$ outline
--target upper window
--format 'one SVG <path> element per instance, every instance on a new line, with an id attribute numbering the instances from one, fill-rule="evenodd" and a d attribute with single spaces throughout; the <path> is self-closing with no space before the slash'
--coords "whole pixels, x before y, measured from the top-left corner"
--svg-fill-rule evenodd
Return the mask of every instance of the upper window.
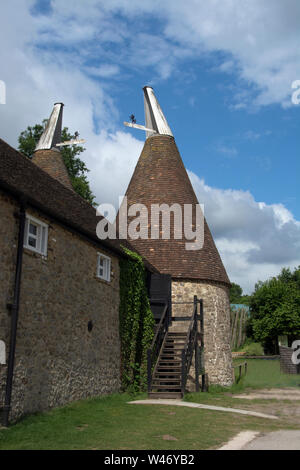
<path id="1" fill-rule="evenodd" d="M 48 228 L 48 226 L 44 223 L 33 217 L 26 214 L 25 230 L 24 239 L 24 247 L 41 254 L 47 257 Z"/>
<path id="2" fill-rule="evenodd" d="M 106 281 L 110 282 L 111 264 L 111 259 L 108 257 L 102 254 L 98 253 L 97 273 L 97 276 L 102 279 Z"/>

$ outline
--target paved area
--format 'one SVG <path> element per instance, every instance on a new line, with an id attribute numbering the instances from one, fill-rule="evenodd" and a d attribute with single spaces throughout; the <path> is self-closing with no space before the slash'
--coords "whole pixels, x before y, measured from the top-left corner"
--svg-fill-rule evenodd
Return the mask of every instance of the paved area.
<path id="1" fill-rule="evenodd" d="M 256 437 L 259 435 L 259 432 L 251 431 L 244 431 L 242 432 L 241 432 L 232 439 L 226 444 L 222 446 L 219 450 L 241 450 L 244 446 L 250 442 Z"/>
<path id="2" fill-rule="evenodd" d="M 163 399 L 148 399 L 144 400 L 140 400 L 129 402 L 129 404 L 150 405 L 161 405 L 180 406 L 200 409 L 204 409 L 216 411 L 235 413 L 252 416 L 270 419 L 278 419 L 278 417 L 276 416 L 248 410 L 244 410 L 233 408 L 216 406 L 201 404 L 197 403 L 185 402 L 181 400 Z"/>
<path id="3" fill-rule="evenodd" d="M 262 434 L 250 431 L 241 432 L 230 441 L 218 450 L 300 450 L 300 430 L 283 430 Z"/>
<path id="4" fill-rule="evenodd" d="M 283 431 L 277 431 L 265 434 L 255 438 L 241 449 L 244 450 L 300 450 L 300 431 L 285 430 Z"/>

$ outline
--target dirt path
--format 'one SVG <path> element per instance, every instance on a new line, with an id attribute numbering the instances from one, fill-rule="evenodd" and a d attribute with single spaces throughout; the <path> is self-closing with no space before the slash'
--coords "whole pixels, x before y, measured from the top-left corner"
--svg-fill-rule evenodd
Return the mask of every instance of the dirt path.
<path id="1" fill-rule="evenodd" d="M 244 431 L 238 434 L 226 444 L 221 447 L 220 450 L 300 450 L 300 391 L 296 388 L 286 388 L 282 389 L 270 389 L 254 390 L 250 392 L 231 396 L 236 399 L 241 403 L 242 408 L 250 410 L 274 415 L 280 418 L 282 424 L 295 428 L 295 430 L 280 430 L 264 433 L 250 431 Z"/>
<path id="2" fill-rule="evenodd" d="M 264 389 L 238 395 L 235 395 L 232 397 L 237 398 L 250 400 L 259 399 L 266 399 L 271 400 L 269 399 L 282 400 L 288 400 L 295 401 L 300 400 L 300 390 L 293 388 L 285 388 L 283 389 Z"/>
<path id="3" fill-rule="evenodd" d="M 240 402 L 242 408 L 254 411 L 268 414 L 272 414 L 284 420 L 286 424 L 292 425 L 296 428 L 300 428 L 300 390 L 293 388 L 287 388 L 283 389 L 270 389 L 254 390 L 250 392 L 231 396 Z"/>

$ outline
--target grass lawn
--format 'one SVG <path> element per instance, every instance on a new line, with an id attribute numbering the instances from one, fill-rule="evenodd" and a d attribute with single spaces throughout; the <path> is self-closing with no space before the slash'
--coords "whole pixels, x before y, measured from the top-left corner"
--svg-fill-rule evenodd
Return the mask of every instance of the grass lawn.
<path id="1" fill-rule="evenodd" d="M 248 368 L 246 376 L 244 376 L 244 367 L 243 370 L 243 376 L 241 381 L 235 384 L 229 389 L 217 386 L 211 386 L 208 393 L 191 393 L 186 395 L 185 400 L 192 402 L 211 404 L 216 404 L 220 406 L 225 406 L 238 408 L 243 408 L 241 399 L 236 399 L 231 395 L 238 394 L 256 389 L 300 387 L 300 375 L 292 375 L 282 374 L 280 371 L 280 367 L 279 360 L 246 359 L 238 358 L 234 360 L 234 364 L 248 363 Z M 236 369 L 236 376 L 238 373 L 238 369 Z M 266 403 L 265 399 L 262 403 Z"/>
<path id="2" fill-rule="evenodd" d="M 245 388 L 249 387 L 254 388 L 295 387 L 300 387 L 300 375 L 287 375 L 280 372 L 279 360 L 246 359 L 239 358 L 234 361 L 237 365 L 246 361 L 248 364 L 248 371 L 246 377 L 242 380 L 241 388 Z"/>
<path id="3" fill-rule="evenodd" d="M 125 394 L 119 394 L 79 402 L 41 414 L 27 417 L 8 429 L 0 429 L 0 450 L 9 449 L 78 449 L 131 450 L 139 449 L 150 450 L 176 450 L 185 449 L 192 450 L 216 448 L 242 430 L 254 430 L 265 431 L 290 428 L 290 424 L 282 419 L 272 420 L 228 413 L 178 407 L 151 405 L 131 405 L 126 403 L 134 398 Z M 250 360 L 248 374 L 242 383 L 234 386 L 232 391 L 240 391 L 247 387 L 260 387 L 271 386 L 296 386 L 300 381 L 300 377 L 280 376 L 278 361 L 268 361 Z M 186 394 L 186 400 L 232 407 L 232 397 L 230 391 L 212 387 L 210 393 Z M 242 404 L 235 399 L 234 407 L 242 408 Z M 145 394 L 135 398 L 145 398 Z"/>

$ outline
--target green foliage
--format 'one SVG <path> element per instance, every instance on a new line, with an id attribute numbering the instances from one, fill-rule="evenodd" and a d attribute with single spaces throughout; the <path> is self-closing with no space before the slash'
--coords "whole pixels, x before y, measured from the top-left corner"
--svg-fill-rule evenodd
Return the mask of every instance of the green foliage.
<path id="1" fill-rule="evenodd" d="M 243 291 L 241 287 L 237 284 L 236 283 L 232 283 L 231 285 L 230 292 L 230 303 L 233 304 L 240 304 L 249 305 L 250 300 L 250 296 L 248 295 L 243 295 Z"/>
<path id="2" fill-rule="evenodd" d="M 22 153 L 29 158 L 32 158 L 35 148 L 45 128 L 47 120 L 43 120 L 43 125 L 37 124 L 34 127 L 28 126 L 26 130 L 21 133 L 18 139 L 19 145 L 18 149 Z"/>
<path id="3" fill-rule="evenodd" d="M 82 146 L 74 145 L 69 145 L 61 148 L 61 153 L 74 189 L 77 193 L 91 204 L 94 204 L 95 197 L 90 189 L 86 174 L 89 171 L 85 164 L 78 156 L 85 150 Z M 29 158 L 32 158 L 34 151 L 48 121 L 44 119 L 42 125 L 38 124 L 32 127 L 28 126 L 26 130 L 21 133 L 18 139 L 19 145 L 18 150 Z M 75 139 L 75 136 L 70 133 L 66 126 L 62 131 L 62 140 L 63 142 Z"/>
<path id="4" fill-rule="evenodd" d="M 280 275 L 264 282 L 258 282 L 255 287 L 255 291 L 251 298 L 250 306 L 251 312 L 251 326 L 254 339 L 259 342 L 270 342 L 280 335 L 286 335 L 290 337 L 300 336 L 300 266 L 293 273 L 288 269 L 283 269 Z"/>
<path id="5" fill-rule="evenodd" d="M 242 295 L 243 292 L 241 287 L 238 284 L 232 283 L 230 289 L 230 303 L 234 304 L 238 304 L 240 303 L 240 299 Z"/>
<path id="6" fill-rule="evenodd" d="M 120 331 L 122 363 L 122 389 L 132 392 L 146 389 L 147 377 L 147 351 L 152 341 L 154 333 L 154 318 L 151 310 L 147 293 L 145 268 L 141 257 L 135 253 L 123 248 L 126 253 L 132 259 L 122 259 L 120 262 Z"/>
<path id="7" fill-rule="evenodd" d="M 249 306 L 250 305 L 251 297 L 250 295 L 243 295 L 240 299 L 239 303 L 245 305 Z"/>
<path id="8" fill-rule="evenodd" d="M 255 343 L 254 342 L 244 345 L 241 351 L 245 353 L 245 355 L 250 356 L 263 356 L 264 354 L 263 348 L 262 347 L 260 343 Z"/>

